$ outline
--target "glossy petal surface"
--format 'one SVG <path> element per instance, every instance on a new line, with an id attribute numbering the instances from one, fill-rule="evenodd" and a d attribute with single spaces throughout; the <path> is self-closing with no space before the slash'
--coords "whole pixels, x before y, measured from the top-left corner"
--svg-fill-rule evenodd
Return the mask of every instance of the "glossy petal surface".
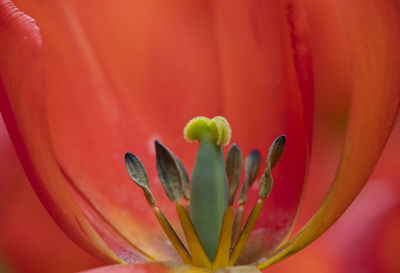
<path id="1" fill-rule="evenodd" d="M 123 166 L 123 155 L 127 149 L 141 157 L 150 175 L 152 191 L 169 218 L 175 223 L 176 218 L 156 176 L 152 142 L 156 137 L 177 154 L 188 167 L 194 162 L 194 148 L 181 139 L 181 131 L 185 123 L 195 115 L 224 115 L 229 120 L 234 131 L 232 140 L 240 144 L 245 154 L 255 147 L 261 149 L 265 158 L 268 146 L 277 135 L 286 134 L 288 143 L 285 154 L 275 172 L 276 185 L 258 224 L 259 236 L 269 238 L 267 245 L 262 245 L 260 252 L 267 252 L 281 241 L 291 228 L 301 196 L 311 142 L 312 114 L 308 109 L 312 104 L 312 91 L 309 50 L 301 29 L 305 28 L 303 15 L 291 7 L 289 14 L 293 24 L 289 24 L 287 14 L 289 6 L 277 1 L 266 2 L 250 1 L 232 4 L 228 9 L 224 2 L 148 1 L 139 3 L 127 1 L 69 1 L 15 1 L 16 5 L 35 19 L 40 30 L 19 27 L 14 40 L 7 39 L 4 50 L 11 56 L 1 63 L 1 77 L 4 89 L 1 93 L 3 115 L 25 167 L 39 196 L 56 221 L 79 243 L 84 244 L 86 234 L 93 236 L 87 249 L 109 255 L 78 209 L 79 207 L 106 243 L 118 256 L 127 261 L 139 261 L 147 259 L 178 260 L 174 252 L 165 240 L 139 189 L 129 179 Z M 3 1 L 4 26 L 8 27 L 8 16 L 24 15 L 15 10 L 8 1 Z M 251 189 L 250 200 L 257 198 L 257 189 Z M 22 48 L 17 53 L 14 48 L 15 44 Z M 76 219 L 83 225 L 83 234 Z"/>
<path id="2" fill-rule="evenodd" d="M 150 263 L 140 264 L 120 265 L 116 265 L 98 268 L 82 272 L 80 273 L 156 273 L 154 272 L 161 273 L 210 273 L 210 271 L 204 269 L 191 267 L 186 266 L 177 264 L 172 264 Z"/>
<path id="3" fill-rule="evenodd" d="M 87 271 L 81 272 L 82 273 L 212 273 L 208 270 L 203 268 L 197 268 L 183 265 L 175 264 L 146 263 L 148 264 L 122 265 L 117 265 L 99 268 Z M 260 271 L 253 267 L 247 266 L 238 266 L 236 267 L 231 267 L 218 270 L 213 272 L 218 273 L 260 273 Z"/>
<path id="4" fill-rule="evenodd" d="M 305 227 L 286 244 L 279 249 L 272 258 L 262 263 L 260 267 L 267 266 L 296 253 L 314 240 L 334 223 L 351 203 L 364 185 L 372 171 L 388 138 L 398 113 L 400 97 L 400 80 L 398 76 L 400 72 L 400 58 L 397 45 L 400 41 L 400 9 L 398 1 L 372 1 L 339 1 L 338 10 L 342 16 L 349 48 L 352 55 L 353 72 L 353 98 L 350 119 L 342 158 L 333 184 L 320 209 Z"/>
<path id="5" fill-rule="evenodd" d="M 152 273 L 156 272 L 165 273 L 206 273 L 210 271 L 199 268 L 189 267 L 181 265 L 175 264 L 146 263 L 148 264 L 141 264 L 119 265 L 115 265 L 89 270 L 80 273 Z"/>
<path id="6" fill-rule="evenodd" d="M 35 190 L 41 198 L 43 205 L 53 208 L 50 212 L 58 221 L 73 239 L 77 241 L 87 249 L 96 253 L 105 260 L 119 260 L 107 247 L 89 223 L 71 197 L 66 187 L 68 185 L 61 183 L 51 183 L 58 180 L 63 181 L 64 179 L 55 161 L 47 160 L 53 156 L 52 147 L 45 142 L 50 143 L 47 127 L 43 115 L 32 109 L 42 109 L 43 103 L 40 96 L 34 95 L 43 91 L 43 68 L 41 47 L 42 43 L 38 29 L 31 18 L 16 9 L 13 5 L 6 1 L 0 1 L 0 13 L 1 40 L 8 42 L 2 44 L 2 52 L 0 64 L 0 97 L 2 116 L 8 121 L 7 126 L 21 160 Z M 59 200 L 62 200 L 65 207 L 61 208 Z M 19 112 L 14 112 L 15 108 L 23 109 Z M 28 137 L 30 141 L 22 141 Z M 36 164 L 40 162 L 47 162 L 44 164 Z M 34 131 L 31 124 L 35 124 Z M 18 78 L 23 77 L 23 82 Z"/>
<path id="7" fill-rule="evenodd" d="M 45 210 L 37 197 L 33 191 L 17 157 L 6 129 L 2 120 L 0 119 L 0 230 L 0 250 L 1 254 L 0 261 L 0 272 L 36 273 L 34 272 L 47 273 L 69 273 L 104 265 L 98 260 L 88 254 L 66 236 L 63 232 L 54 222 Z M 10 270 L 4 270 L 2 262 L 5 262 Z"/>

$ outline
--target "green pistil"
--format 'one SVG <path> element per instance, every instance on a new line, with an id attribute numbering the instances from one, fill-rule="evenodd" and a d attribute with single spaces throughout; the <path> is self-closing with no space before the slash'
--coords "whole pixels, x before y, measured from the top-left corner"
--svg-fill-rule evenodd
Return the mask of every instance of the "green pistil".
<path id="1" fill-rule="evenodd" d="M 210 259 L 214 259 L 219 239 L 223 216 L 227 205 L 227 183 L 224 164 L 224 157 L 221 145 L 217 145 L 213 142 L 209 133 L 205 132 L 202 138 L 199 142 L 199 146 L 194 167 L 192 172 L 190 198 L 190 217 L 206 252 Z"/>
<path id="2" fill-rule="evenodd" d="M 184 131 L 185 138 L 189 141 L 199 141 L 199 145 L 195 163 L 192 173 L 190 196 L 190 216 L 194 226 L 206 253 L 211 260 L 214 260 L 219 240 L 223 216 L 227 205 L 227 180 L 226 176 L 223 151 L 221 146 L 229 142 L 231 130 L 229 125 L 224 117 L 217 117 L 210 119 L 203 117 L 197 117 L 189 122 Z"/>

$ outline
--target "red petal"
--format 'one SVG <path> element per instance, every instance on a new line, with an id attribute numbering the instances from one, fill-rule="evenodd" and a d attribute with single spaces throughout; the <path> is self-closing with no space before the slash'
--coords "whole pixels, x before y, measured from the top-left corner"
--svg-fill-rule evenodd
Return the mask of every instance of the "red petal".
<path id="1" fill-rule="evenodd" d="M 119 265 L 104 267 L 82 272 L 80 273 L 143 273 L 180 273 L 211 273 L 211 271 L 204 268 L 198 268 L 177 264 L 146 263 L 148 264 L 139 264 Z M 224 268 L 215 272 L 219 273 L 260 273 L 260 271 L 253 267 L 247 266 L 236 266 L 234 267 Z"/>
<path id="2" fill-rule="evenodd" d="M 54 222 L 47 213 L 32 190 L 15 153 L 2 120 L 0 119 L 0 224 L 0 236 L 1 254 L 2 262 L 6 262 L 15 272 L 24 273 L 40 272 L 41 273 L 68 273 L 103 265 L 103 264 L 85 252 L 69 239 Z M 0 267 L 2 269 L 3 263 Z"/>
<path id="3" fill-rule="evenodd" d="M 40 101 L 43 88 L 41 38 L 37 27 L 32 19 L 16 9 L 14 5 L 6 1 L 0 1 L 0 39 L 5 42 L 1 44 L 0 76 L 0 102 L 3 117 L 7 122 L 8 128 L 18 151 L 21 160 L 36 192 L 40 197 L 43 204 L 48 207 L 51 214 L 70 236 L 82 245 L 87 250 L 94 253 L 106 260 L 118 261 L 119 259 L 111 252 L 88 222 L 69 194 L 65 184 L 59 183 L 55 185 L 54 181 L 63 179 L 53 159 L 51 147 L 45 143 L 49 143 L 49 137 L 43 116 L 40 112 L 42 101 Z M 22 109 L 20 112 L 14 112 L 15 109 Z M 36 124 L 33 131 L 31 124 Z"/>
<path id="4" fill-rule="evenodd" d="M 274 246 L 287 234 L 295 217 L 302 190 L 310 146 L 312 120 L 309 105 L 311 91 L 308 54 L 298 55 L 303 34 L 297 27 L 302 17 L 293 16 L 292 33 L 287 23 L 285 6 L 279 2 L 248 2 L 227 8 L 223 1 L 212 4 L 182 1 L 172 3 L 130 2 L 122 4 L 94 1 L 77 2 L 55 1 L 41 2 L 17 1 L 21 8 L 37 20 L 43 39 L 44 59 L 44 72 L 36 78 L 45 78 L 43 88 L 36 90 L 20 90 L 5 86 L 17 122 L 26 124 L 17 145 L 27 144 L 27 151 L 20 151 L 20 155 L 28 154 L 35 159 L 26 163 L 43 178 L 37 187 L 46 192 L 51 185 L 62 187 L 67 184 L 87 216 L 112 248 L 122 257 L 129 260 L 140 259 L 130 252 L 123 254 L 117 248 L 127 248 L 119 234 L 150 257 L 161 259 L 175 259 L 174 252 L 165 244 L 165 240 L 139 189 L 129 181 L 123 163 L 123 154 L 127 149 L 142 158 L 153 180 L 152 189 L 160 205 L 175 222 L 176 218 L 155 176 L 153 140 L 159 138 L 185 161 L 193 163 L 195 147 L 180 140 L 182 128 L 189 119 L 196 115 L 226 115 L 234 129 L 233 138 L 247 152 L 254 148 L 262 149 L 265 156 L 268 147 L 275 137 L 283 133 L 287 135 L 288 145 L 282 161 L 275 172 L 276 184 L 259 227 L 265 228 L 265 237 L 275 235 L 269 246 Z M 10 112 L 7 121 L 10 127 L 16 124 Z M 255 199 L 257 190 L 253 189 L 251 194 Z M 47 131 L 46 137 L 39 136 Z M 19 79 L 16 73 L 12 78 Z M 61 204 L 63 200 L 56 199 Z"/>
<path id="5" fill-rule="evenodd" d="M 353 62 L 353 97 L 351 113 L 348 130 L 341 162 L 333 184 L 320 209 L 309 222 L 295 237 L 276 252 L 274 256 L 260 265 L 262 267 L 275 263 L 297 252 L 313 241 L 334 223 L 351 203 L 365 184 L 375 165 L 389 136 L 398 113 L 400 101 L 400 56 L 398 52 L 398 45 L 400 41 L 400 9 L 398 1 L 367 0 L 369 1 L 339 1 L 339 10 L 342 15 L 347 39 Z M 324 4 L 321 9 L 325 8 Z"/>
<path id="6" fill-rule="evenodd" d="M 289 231 L 294 220 L 301 198 L 311 144 L 312 128 L 313 89 L 310 52 L 308 47 L 307 26 L 301 9 L 294 5 L 286 5 L 278 1 L 230 3 L 228 8 L 222 0 L 216 6 L 216 28 L 220 51 L 220 59 L 225 99 L 224 111 L 233 128 L 232 142 L 236 142 L 242 149 L 245 156 L 254 148 L 260 149 L 264 160 L 269 146 L 276 137 L 285 133 L 288 140 L 284 155 L 274 171 L 275 185 L 256 226 L 257 236 L 249 247 L 253 249 L 250 259 L 255 259 L 254 250 L 256 244 L 267 252 L 281 242 Z M 254 187 L 249 190 L 248 210 L 258 198 L 258 189 Z M 260 169 L 265 168 L 265 162 Z"/>
<path id="7" fill-rule="evenodd" d="M 195 268 L 177 264 L 173 264 L 149 263 L 144 264 L 136 264 L 122 265 L 118 265 L 103 267 L 82 272 L 80 273 L 140 273 L 175 273 L 173 272 L 180 273 L 211 273 L 210 271 L 202 268 Z"/>

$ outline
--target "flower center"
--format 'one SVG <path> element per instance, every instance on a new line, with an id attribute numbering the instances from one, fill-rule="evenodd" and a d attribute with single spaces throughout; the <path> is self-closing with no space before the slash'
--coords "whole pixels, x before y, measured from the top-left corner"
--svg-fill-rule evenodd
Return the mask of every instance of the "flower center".
<path id="1" fill-rule="evenodd" d="M 234 214 L 233 207 L 234 200 L 240 181 L 242 166 L 242 155 L 239 147 L 235 143 L 229 149 L 225 167 L 224 156 L 222 145 L 228 144 L 231 136 L 231 128 L 224 117 L 215 117 L 211 119 L 203 117 L 196 117 L 187 124 L 184 130 L 185 139 L 191 142 L 200 141 L 189 187 L 189 177 L 181 161 L 167 148 L 159 142 L 155 141 L 158 174 L 166 193 L 170 200 L 176 203 L 176 209 L 186 240 L 189 250 L 185 246 L 165 216 L 157 206 L 156 200 L 150 190 L 147 172 L 139 158 L 129 152 L 125 153 L 125 164 L 130 177 L 143 191 L 147 201 L 152 208 L 158 221 L 172 244 L 178 252 L 184 263 L 215 270 L 236 264 L 238 258 L 262 210 L 263 202 L 268 196 L 271 191 L 273 182 L 271 171 L 279 160 L 284 150 L 286 140 L 284 136 L 278 137 L 270 147 L 267 159 L 267 166 L 260 180 L 259 199 L 254 206 L 245 224 L 243 226 L 244 207 L 247 201 L 248 188 L 255 182 L 260 166 L 260 154 L 256 149 L 248 155 L 245 161 L 245 170 L 243 186 L 238 198 L 238 208 Z M 186 201 L 186 207 L 180 201 L 182 195 Z"/>

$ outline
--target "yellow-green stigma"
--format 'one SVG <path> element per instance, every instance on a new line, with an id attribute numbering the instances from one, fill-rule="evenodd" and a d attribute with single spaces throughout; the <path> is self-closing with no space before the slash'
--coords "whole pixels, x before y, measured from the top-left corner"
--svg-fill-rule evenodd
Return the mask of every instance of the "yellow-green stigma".
<path id="1" fill-rule="evenodd" d="M 187 141 L 191 142 L 203 140 L 202 139 L 205 135 L 210 137 L 213 142 L 217 145 L 226 145 L 229 143 L 231 136 L 231 128 L 229 124 L 225 118 L 221 116 L 218 116 L 211 119 L 204 117 L 196 117 L 191 120 L 187 124 L 184 129 L 184 136 Z"/>
<path id="2" fill-rule="evenodd" d="M 227 120 L 223 117 L 218 116 L 211 119 L 204 117 L 193 118 L 184 128 L 184 138 L 190 142 L 199 141 L 198 150 L 190 181 L 185 168 L 179 159 L 167 148 L 158 141 L 155 141 L 158 173 L 163 186 L 169 199 L 175 203 L 180 222 L 185 235 L 188 248 L 184 244 L 157 205 L 156 201 L 150 190 L 148 176 L 144 167 L 139 158 L 130 153 L 126 153 L 125 158 L 126 167 L 131 178 L 138 186 L 142 188 L 149 205 L 153 208 L 156 217 L 167 236 L 181 257 L 184 263 L 214 270 L 235 265 L 244 246 L 261 212 L 263 205 L 263 200 L 267 198 L 271 190 L 273 181 L 271 171 L 278 161 L 282 154 L 285 146 L 285 136 L 278 137 L 270 147 L 267 159 L 267 167 L 260 180 L 260 198 L 255 204 L 245 224 L 243 224 L 244 207 L 247 201 L 247 193 L 248 189 L 256 179 L 260 164 L 260 153 L 256 151 L 251 152 L 245 161 L 245 172 L 243 186 L 237 201 L 239 206 L 235 214 L 233 207 L 235 197 L 240 181 L 242 166 L 242 155 L 239 147 L 235 144 L 231 146 L 225 163 L 222 145 L 227 145 L 231 137 L 231 129 Z M 181 203 L 182 196 L 186 201 L 186 206 Z"/>

